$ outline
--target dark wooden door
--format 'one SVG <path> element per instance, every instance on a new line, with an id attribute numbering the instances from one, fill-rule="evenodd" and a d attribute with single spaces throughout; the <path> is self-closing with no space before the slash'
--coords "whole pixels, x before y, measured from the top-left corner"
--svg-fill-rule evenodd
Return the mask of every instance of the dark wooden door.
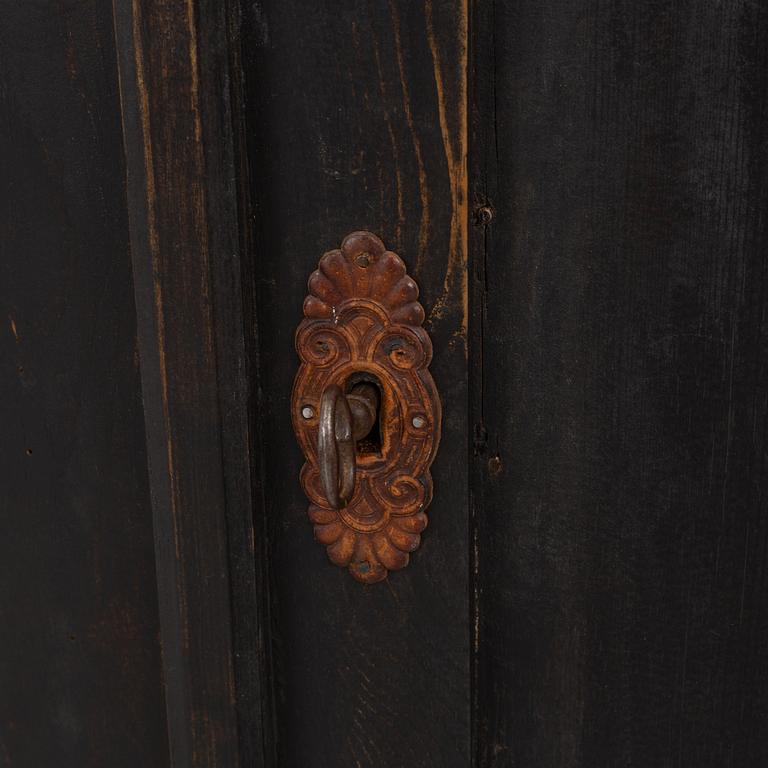
<path id="1" fill-rule="evenodd" d="M 754 768 L 768 763 L 768 434 L 768 9 L 756 2 L 550 2 L 220 0 L 16 3 L 0 3 L 0 128 L 3 459 L 0 469 L 4 575 L 0 596 L 0 766 L 231 766 L 275 768 Z M 428 525 L 407 567 L 378 584 L 360 585 L 315 542 L 298 473 L 304 460 L 291 426 L 291 386 L 300 362 L 293 347 L 309 276 L 323 254 L 360 228 L 370 230 L 401 256 L 419 287 L 444 419 Z"/>
<path id="2" fill-rule="evenodd" d="M 150 501 L 138 357 L 135 341 L 136 322 L 124 187 L 124 166 L 112 13 L 105 3 L 0 2 L 0 503 L 0 765 L 14 768 L 163 766 L 168 759 Z"/>
<path id="3" fill-rule="evenodd" d="M 260 360 L 260 426 L 264 447 L 265 519 L 272 587 L 273 667 L 279 765 L 467 766 L 470 759 L 470 561 L 468 504 L 467 259 L 469 217 L 467 191 L 467 20 L 460 3 L 447 3 L 441 10 L 418 4 L 328 6 L 289 2 L 249 10 L 245 42 L 246 126 L 255 217 L 254 242 L 259 244 L 254 265 Z M 408 567 L 370 589 L 352 580 L 346 570 L 330 565 L 323 547 L 314 542 L 307 518 L 308 502 L 297 480 L 303 460 L 291 427 L 291 384 L 299 364 L 293 345 L 309 278 L 323 252 L 338 247 L 346 234 L 362 228 L 378 234 L 389 248 L 400 254 L 418 285 L 436 355 L 430 367 L 441 396 L 444 416 L 441 445 L 432 469 L 434 489 L 429 525 Z"/>

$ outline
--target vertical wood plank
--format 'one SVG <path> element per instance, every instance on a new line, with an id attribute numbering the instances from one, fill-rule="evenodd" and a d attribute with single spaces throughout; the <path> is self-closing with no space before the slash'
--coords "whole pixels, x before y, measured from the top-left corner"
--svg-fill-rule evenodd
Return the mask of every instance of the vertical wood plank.
<path id="1" fill-rule="evenodd" d="M 253 528 L 254 458 L 249 431 L 250 398 L 245 336 L 237 168 L 237 98 L 237 16 L 228 3 L 137 0 L 129 4 L 115 4 L 116 32 L 119 50 L 133 258 L 139 323 L 139 339 L 155 525 L 156 552 L 170 743 L 174 766 L 264 765 L 267 709 L 262 611 L 266 611 L 266 591 L 261 583 L 265 566 Z"/>
<path id="2" fill-rule="evenodd" d="M 127 768 L 168 765 L 165 712 L 162 687 L 151 512 L 139 374 L 136 356 L 136 320 L 131 273 L 118 88 L 111 6 L 97 0 L 69 3 L 2 2 L 0 11 L 0 457 L 0 766 L 63 766 Z"/>
<path id="3" fill-rule="evenodd" d="M 483 328 L 473 340 L 474 504 L 477 542 L 476 764 L 485 767 L 680 766 L 715 768 L 764 765 L 768 759 L 768 599 L 766 498 L 768 493 L 768 273 L 766 269 L 768 190 L 768 9 L 754 2 L 563 2 L 520 0 L 510 3 L 476 3 L 473 191 L 478 201 L 490 200 L 496 214 L 473 238 L 473 322 Z"/>
<path id="4" fill-rule="evenodd" d="M 467 8 L 463 1 L 370 3 L 363 0 L 312 3 L 270 0 L 243 3 L 248 103 L 248 131 L 258 259 L 255 271 L 260 337 L 263 430 L 268 442 L 264 463 L 270 482 L 266 501 L 273 582 L 274 651 L 278 714 L 278 763 L 286 768 L 319 766 L 381 768 L 466 768 L 469 760 L 469 688 L 466 352 L 467 154 Z M 309 277 L 325 250 L 336 248 L 346 234 L 359 228 L 373 231 L 402 256 L 419 287 L 434 348 L 431 367 L 443 404 L 443 436 L 432 471 L 435 493 L 428 511 L 430 523 L 407 568 L 368 588 L 328 562 L 324 548 L 315 542 L 299 480 L 302 457 L 291 428 L 290 392 L 299 362 L 292 343 Z"/>

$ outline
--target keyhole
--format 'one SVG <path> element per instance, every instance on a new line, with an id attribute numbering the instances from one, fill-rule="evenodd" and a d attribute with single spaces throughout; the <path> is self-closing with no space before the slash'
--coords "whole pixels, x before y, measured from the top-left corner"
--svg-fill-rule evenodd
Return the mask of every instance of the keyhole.
<path id="1" fill-rule="evenodd" d="M 365 436 L 357 441 L 356 448 L 358 454 L 363 455 L 380 455 L 382 446 L 380 415 L 380 406 L 377 410 L 377 416 L 373 423 L 370 432 Z"/>
<path id="2" fill-rule="evenodd" d="M 377 378 L 367 373 L 360 373 L 352 375 L 347 382 L 346 388 L 348 400 L 353 413 L 353 420 L 359 428 L 356 437 L 356 453 L 360 456 L 380 456 L 382 451 L 382 388 Z"/>

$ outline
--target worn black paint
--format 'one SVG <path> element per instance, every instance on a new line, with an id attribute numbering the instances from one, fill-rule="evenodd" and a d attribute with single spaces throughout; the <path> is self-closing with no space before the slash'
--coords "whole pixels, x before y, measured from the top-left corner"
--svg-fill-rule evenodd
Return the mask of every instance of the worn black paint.
<path id="1" fill-rule="evenodd" d="M 244 5 L 247 96 L 255 224 L 257 307 L 261 336 L 261 412 L 258 424 L 263 436 L 270 563 L 273 579 L 273 646 L 278 722 L 278 764 L 282 766 L 459 767 L 469 763 L 469 664 L 465 342 L 463 336 L 462 249 L 450 240 L 454 202 L 439 111 L 435 66 L 443 79 L 448 141 L 458 154 L 466 138 L 460 129 L 462 16 L 460 2 L 428 10 L 422 4 L 306 3 L 282 1 Z M 383 583 L 366 588 L 329 563 L 323 547 L 314 542 L 298 477 L 303 458 L 291 430 L 290 392 L 298 362 L 292 336 L 301 318 L 307 280 L 324 251 L 338 247 L 345 234 L 358 229 L 372 230 L 401 255 L 419 286 L 436 352 L 431 368 L 443 399 L 443 443 L 432 470 L 437 492 L 429 509 L 430 524 L 409 566 Z M 437 65 L 429 44 L 428 24 L 442 59 Z M 423 225 L 425 194 L 429 221 Z"/>
<path id="2" fill-rule="evenodd" d="M 476 684 L 476 757 L 479 766 L 682 766 L 719 768 L 764 765 L 768 759 L 768 606 L 766 576 L 766 435 L 768 363 L 765 211 L 768 204 L 768 11 L 757 3 L 518 2 L 476 6 L 473 195 L 492 204 L 496 216 L 474 239 L 472 368 L 475 433 L 474 518 L 477 534 L 479 649 Z"/>
<path id="3" fill-rule="evenodd" d="M 229 4 L 199 1 L 188 7 L 159 0 L 116 6 L 115 25 L 120 66 L 131 241 L 154 522 L 158 590 L 170 752 L 173 766 L 260 766 L 268 759 L 270 707 L 262 713 L 262 698 L 266 698 L 261 613 L 269 592 L 259 580 L 264 567 L 253 528 L 254 468 L 251 446 L 243 289 L 237 175 L 237 120 L 229 104 L 239 99 L 236 72 L 237 47 L 232 33 L 238 18 L 229 16 Z"/>
<path id="4" fill-rule="evenodd" d="M 155 766 L 167 765 L 166 727 L 160 665 L 154 559 L 130 261 L 117 77 L 109 6 L 99 2 L 63 3 L 0 3 L 0 424 L 0 572 L 0 765 L 12 768 Z"/>
<path id="5" fill-rule="evenodd" d="M 752 768 L 768 761 L 766 545 L 767 286 L 765 214 L 768 194 L 768 11 L 755 2 L 553 2 L 471 3 L 471 55 L 462 57 L 467 9 L 459 2 L 232 3 L 145 0 L 124 4 L 62 3 L 3 3 L 0 42 L 1 231 L 0 244 L 3 565 L 0 593 L 0 765 L 99 765 L 181 765 L 577 767 Z M 422 289 L 445 419 L 429 527 L 408 569 L 367 588 L 332 566 L 312 537 L 297 476 L 301 457 L 290 430 L 289 393 L 296 366 L 292 343 L 308 276 L 322 253 L 361 226 L 373 230 L 403 256 Z M 469 315 L 464 292 L 464 231 L 470 231 Z M 142 334 L 137 348 L 128 223 Z M 471 138 L 468 191 L 461 158 Z M 157 549 L 152 550 L 151 488 Z"/>

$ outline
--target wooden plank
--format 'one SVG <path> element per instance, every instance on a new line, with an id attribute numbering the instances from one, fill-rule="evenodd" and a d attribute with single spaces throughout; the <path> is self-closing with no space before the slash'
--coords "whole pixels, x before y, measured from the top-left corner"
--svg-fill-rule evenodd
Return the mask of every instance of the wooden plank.
<path id="1" fill-rule="evenodd" d="M 496 216 L 473 240 L 473 321 L 484 324 L 472 358 L 475 433 L 478 639 L 476 759 L 479 766 L 753 766 L 768 760 L 768 614 L 766 556 L 768 321 L 765 212 L 768 208 L 768 10 L 753 2 L 664 4 L 521 0 L 476 6 L 473 193 L 491 202 Z"/>
<path id="2" fill-rule="evenodd" d="M 466 768 L 469 761 L 469 686 L 466 365 L 466 131 L 467 10 L 463 2 L 315 3 L 270 0 L 249 5 L 244 17 L 251 173 L 255 217 L 257 308 L 261 336 L 261 387 L 270 554 L 273 580 L 274 653 L 278 716 L 278 765 Z M 365 587 L 328 562 L 324 548 L 314 541 L 299 480 L 302 457 L 291 428 L 289 394 L 298 363 L 292 337 L 301 318 L 307 280 L 324 251 L 338 247 L 346 233 L 367 228 L 401 255 L 420 287 L 435 351 L 431 369 L 442 399 L 444 419 L 441 446 L 432 470 L 436 495 L 429 509 L 430 524 L 408 567 L 379 584 Z"/>
<path id="3" fill-rule="evenodd" d="M 264 683 L 265 662 L 262 612 L 266 610 L 265 563 L 253 527 L 254 459 L 249 432 L 249 392 L 243 305 L 243 280 L 237 180 L 237 103 L 237 16 L 229 4 L 201 1 L 182 4 L 158 0 L 136 0 L 131 4 L 115 4 L 116 32 L 119 48 L 136 298 L 139 314 L 139 340 L 151 476 L 169 733 L 174 766 L 264 765 L 268 752 L 268 685 Z"/>
<path id="4" fill-rule="evenodd" d="M 88 0 L 76 3 L 0 3 L 0 400 L 2 439 L 0 471 L 0 563 L 0 766 L 136 767 L 168 765 L 165 713 L 161 673 L 151 513 L 138 365 L 135 354 L 136 322 L 130 261 L 119 104 L 111 10 L 108 4 Z"/>

